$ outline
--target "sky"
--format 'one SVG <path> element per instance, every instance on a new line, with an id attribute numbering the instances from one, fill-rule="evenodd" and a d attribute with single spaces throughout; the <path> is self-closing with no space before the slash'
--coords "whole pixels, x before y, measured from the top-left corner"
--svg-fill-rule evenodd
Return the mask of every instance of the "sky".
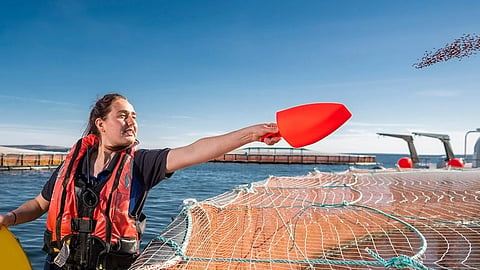
<path id="1" fill-rule="evenodd" d="M 455 154 L 463 155 L 466 141 L 467 153 L 472 153 L 474 144 L 480 133 L 465 133 L 479 128 L 480 98 L 480 55 L 438 63 L 420 70 L 412 67 L 426 52 L 440 48 L 465 34 L 480 33 L 480 1 L 464 0 L 455 2 L 440 0 L 369 1 L 365 0 L 285 1 L 223 1 L 8 1 L 0 1 L 0 145 L 39 144 L 69 147 L 83 134 L 90 110 L 96 99 L 107 93 L 118 92 L 127 97 L 137 112 L 139 129 L 138 138 L 143 148 L 160 148 L 186 145 L 200 138 L 224 133 L 258 123 L 273 122 L 277 111 L 303 104 L 322 102 L 343 103 L 353 116 L 340 128 L 324 139 L 306 147 L 312 150 L 330 153 L 408 153 L 407 143 L 399 139 L 377 136 L 378 132 L 404 134 L 417 132 L 449 134 Z M 415 136 L 415 144 L 419 154 L 444 154 L 443 145 L 436 139 Z M 283 141 L 275 146 L 288 147 L 287 142 Z M 263 145 L 251 142 L 250 148 Z"/>

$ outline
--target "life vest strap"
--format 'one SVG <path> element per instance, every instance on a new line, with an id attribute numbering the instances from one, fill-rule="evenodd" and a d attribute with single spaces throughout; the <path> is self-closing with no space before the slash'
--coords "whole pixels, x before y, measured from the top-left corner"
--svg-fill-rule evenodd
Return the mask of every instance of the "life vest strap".
<path id="1" fill-rule="evenodd" d="M 71 225 L 72 231 L 78 232 L 81 233 L 90 233 L 94 231 L 96 226 L 96 220 L 90 219 L 79 218 L 75 218 L 71 220 Z"/>

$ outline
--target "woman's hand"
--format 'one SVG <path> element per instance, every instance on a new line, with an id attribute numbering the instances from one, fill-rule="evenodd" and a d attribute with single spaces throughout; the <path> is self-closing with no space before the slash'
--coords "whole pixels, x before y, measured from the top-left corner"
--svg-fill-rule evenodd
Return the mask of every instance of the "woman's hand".
<path id="1" fill-rule="evenodd" d="M 14 225 L 15 221 L 15 217 L 13 213 L 11 212 L 8 213 L 4 215 L 0 215 L 0 226 L 4 226 L 7 227 L 13 225 Z"/>
<path id="2" fill-rule="evenodd" d="M 250 127 L 257 130 L 253 130 L 253 134 L 257 134 L 253 141 L 259 141 L 263 142 L 268 145 L 273 145 L 277 143 L 281 140 L 281 137 L 279 133 L 278 127 L 276 123 L 268 123 L 264 124 L 260 124 L 253 126 Z"/>

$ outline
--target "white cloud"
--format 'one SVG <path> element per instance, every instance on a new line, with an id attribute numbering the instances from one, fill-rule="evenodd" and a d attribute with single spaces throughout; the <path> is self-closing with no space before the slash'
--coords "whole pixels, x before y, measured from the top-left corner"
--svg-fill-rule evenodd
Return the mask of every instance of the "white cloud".
<path id="1" fill-rule="evenodd" d="M 369 127 L 413 127 L 417 126 L 420 127 L 421 125 L 409 123 L 382 123 L 364 122 L 352 122 L 354 121 L 348 123 L 352 126 Z"/>
<path id="2" fill-rule="evenodd" d="M 7 99 L 19 101 L 32 102 L 37 103 L 48 104 L 66 106 L 76 106 L 76 104 L 74 103 L 67 102 L 63 102 L 45 99 L 38 99 L 25 97 L 6 95 L 0 95 L 0 98 L 3 99 Z"/>
<path id="3" fill-rule="evenodd" d="M 416 92 L 416 95 L 420 96 L 429 97 L 449 97 L 460 96 L 461 94 L 461 93 L 457 91 L 445 90 L 425 90 L 427 91 L 422 91 Z"/>
<path id="4" fill-rule="evenodd" d="M 73 144 L 79 135 L 72 130 L 55 127 L 38 126 L 16 125 L 0 125 L 0 137 L 1 139 L 0 144 L 5 145 L 39 144 L 58 146 L 69 146 Z"/>
<path id="5" fill-rule="evenodd" d="M 169 116 L 169 118 L 176 119 L 195 119 L 195 117 L 184 115 L 171 115 L 173 116 Z"/>

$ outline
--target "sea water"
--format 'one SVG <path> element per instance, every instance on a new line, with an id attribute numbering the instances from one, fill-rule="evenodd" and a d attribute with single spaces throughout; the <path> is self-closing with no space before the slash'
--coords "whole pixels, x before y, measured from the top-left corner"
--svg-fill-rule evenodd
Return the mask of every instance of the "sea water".
<path id="1" fill-rule="evenodd" d="M 177 172 L 169 179 L 163 181 L 151 191 L 145 205 L 144 212 L 147 216 L 147 228 L 143 240 L 142 248 L 152 239 L 160 233 L 180 211 L 183 201 L 189 197 L 201 201 L 225 192 L 239 185 L 261 181 L 272 175 L 279 176 L 297 176 L 304 175 L 317 169 L 326 172 L 333 172 L 344 171 L 348 169 L 349 165 L 312 165 L 259 164 L 205 163 L 181 170 Z M 31 170 L 29 171 L 8 171 L 0 172 L 0 213 L 5 213 L 17 207 L 21 204 L 37 196 L 41 191 L 43 186 L 54 170 Z M 41 249 L 43 245 L 43 233 L 45 228 L 47 214 L 32 222 L 10 227 L 10 229 L 20 241 L 28 256 L 34 269 L 43 269 L 45 254 Z M 404 155 L 393 155 L 377 154 L 377 160 L 383 167 L 393 167 L 398 159 Z M 373 166 L 356 166 L 362 168 L 368 168 Z"/>

